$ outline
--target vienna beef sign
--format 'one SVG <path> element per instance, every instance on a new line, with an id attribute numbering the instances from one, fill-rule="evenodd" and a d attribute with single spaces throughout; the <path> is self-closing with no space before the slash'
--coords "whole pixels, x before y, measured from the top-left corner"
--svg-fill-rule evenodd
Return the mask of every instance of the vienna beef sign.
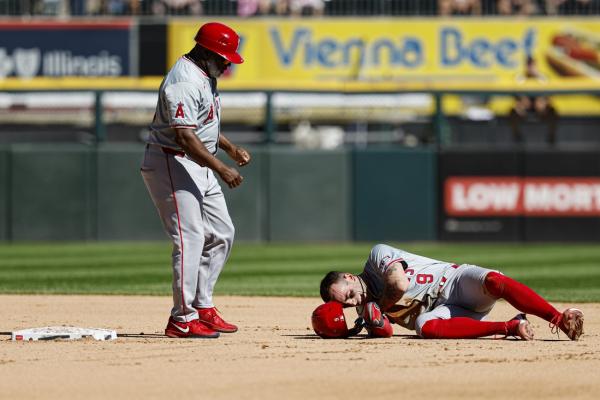
<path id="1" fill-rule="evenodd" d="M 444 185 L 444 205 L 447 216 L 529 216 L 552 217 L 575 217 L 600 216 L 600 178 L 578 177 L 515 177 L 459 176 L 447 178 Z"/>

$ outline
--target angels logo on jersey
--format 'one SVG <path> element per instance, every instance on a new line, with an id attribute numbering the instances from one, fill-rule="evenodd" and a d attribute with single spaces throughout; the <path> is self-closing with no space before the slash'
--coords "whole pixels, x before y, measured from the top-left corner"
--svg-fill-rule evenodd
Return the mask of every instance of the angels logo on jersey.
<path id="1" fill-rule="evenodd" d="M 183 107 L 183 103 L 181 102 L 180 101 L 177 105 L 177 109 L 175 114 L 175 118 L 185 118 Z"/>
<path id="2" fill-rule="evenodd" d="M 209 122 L 213 120 L 214 116 L 214 108 L 212 104 L 211 105 L 208 115 L 204 121 L 203 120 L 203 124 L 207 124 Z"/>

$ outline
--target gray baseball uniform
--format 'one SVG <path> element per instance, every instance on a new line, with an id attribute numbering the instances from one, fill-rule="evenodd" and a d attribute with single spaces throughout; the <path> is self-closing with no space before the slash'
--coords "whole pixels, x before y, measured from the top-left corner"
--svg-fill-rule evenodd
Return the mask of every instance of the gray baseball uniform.
<path id="1" fill-rule="evenodd" d="M 428 320 L 438 318 L 446 319 L 461 316 L 482 320 L 492 309 L 495 299 L 486 294 L 483 289 L 483 281 L 485 277 L 491 270 L 472 265 L 457 265 L 420 256 L 382 244 L 378 244 L 372 249 L 363 271 L 360 276 L 365 282 L 372 297 L 377 301 L 381 298 L 384 284 L 383 277 L 390 265 L 398 262 L 402 264 L 405 272 L 410 281 L 408 289 L 397 304 L 406 307 L 414 306 L 418 302 L 416 318 L 407 319 L 403 326 L 409 329 L 415 329 L 420 335 L 420 329 Z"/>
<path id="2" fill-rule="evenodd" d="M 229 215 L 222 190 L 211 169 L 201 166 L 186 156 L 175 141 L 175 127 L 191 128 L 209 151 L 215 155 L 218 149 L 220 122 L 220 104 L 214 81 L 195 64 L 184 56 L 180 58 L 166 76 L 160 86 L 158 101 L 141 170 L 144 181 L 159 214 L 166 232 L 173 242 L 172 262 L 173 272 L 173 308 L 171 314 L 174 319 L 186 323 L 199 317 L 194 307 L 204 308 L 213 307 L 212 297 L 215 284 L 230 253 L 234 236 L 234 227 Z"/>

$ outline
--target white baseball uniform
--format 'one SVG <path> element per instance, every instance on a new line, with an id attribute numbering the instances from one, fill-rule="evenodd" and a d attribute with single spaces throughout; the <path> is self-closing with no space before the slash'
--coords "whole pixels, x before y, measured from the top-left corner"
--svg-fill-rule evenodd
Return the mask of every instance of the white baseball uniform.
<path id="1" fill-rule="evenodd" d="M 446 319 L 454 317 L 466 317 L 481 320 L 490 312 L 496 300 L 484 292 L 483 283 L 486 276 L 491 270 L 472 265 L 458 265 L 417 255 L 382 244 L 378 244 L 372 249 L 363 271 L 359 276 L 365 281 L 369 294 L 378 303 L 382 295 L 384 284 L 383 277 L 389 266 L 395 263 L 401 263 L 410 282 L 407 290 L 401 299 L 396 303 L 401 306 L 408 307 L 417 305 L 415 318 L 407 319 L 402 325 L 409 329 L 415 329 L 419 335 L 421 328 L 428 320 L 439 318 Z"/>
<path id="2" fill-rule="evenodd" d="M 186 323 L 199 317 L 194 307 L 203 308 L 214 307 L 212 297 L 215 284 L 230 253 L 234 236 L 234 229 L 221 188 L 211 169 L 201 166 L 186 156 L 175 141 L 175 127 L 191 128 L 210 153 L 217 154 L 220 126 L 220 104 L 216 86 L 216 80 L 209 77 L 193 62 L 184 56 L 179 59 L 161 83 L 156 111 L 152 124 L 141 169 L 143 179 L 160 216 L 165 230 L 173 242 L 172 262 L 173 272 L 173 308 L 171 314 L 174 319 Z"/>

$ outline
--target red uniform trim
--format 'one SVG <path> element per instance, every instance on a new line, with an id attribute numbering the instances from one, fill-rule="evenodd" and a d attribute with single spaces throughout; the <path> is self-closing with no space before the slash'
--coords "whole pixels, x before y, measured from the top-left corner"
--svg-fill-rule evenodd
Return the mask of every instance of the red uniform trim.
<path id="1" fill-rule="evenodd" d="M 442 278 L 440 282 L 440 287 L 442 287 L 445 283 L 447 280 L 447 278 L 446 277 L 442 277 Z M 450 266 L 455 269 L 459 268 L 459 265 L 454 264 L 454 265 Z"/>
<path id="2" fill-rule="evenodd" d="M 385 266 L 386 268 L 393 264 L 393 263 L 400 262 L 402 265 L 404 270 L 406 270 L 408 267 L 408 265 L 406 261 L 402 258 L 398 258 L 391 261 Z"/>
<path id="3" fill-rule="evenodd" d="M 386 267 L 391 265 L 392 264 L 398 262 L 400 262 L 405 261 L 401 258 L 396 258 L 398 259 L 391 260 L 386 266 Z"/>
<path id="4" fill-rule="evenodd" d="M 176 156 L 181 156 L 181 157 L 185 156 L 185 152 L 166 147 L 161 147 L 162 151 L 167 154 L 170 154 Z"/>
<path id="5" fill-rule="evenodd" d="M 165 157 L 166 158 L 168 174 L 169 174 L 170 184 L 174 201 L 174 204 L 177 217 L 178 229 L 180 239 L 181 249 L 181 292 L 182 310 L 185 315 L 186 313 L 186 308 L 184 294 L 184 244 L 181 226 L 180 215 L 179 213 L 177 199 L 175 193 L 170 167 L 169 158 Z"/>
<path id="6" fill-rule="evenodd" d="M 171 128 L 197 128 L 197 125 L 182 125 L 179 124 L 175 125 L 170 125 Z"/>

